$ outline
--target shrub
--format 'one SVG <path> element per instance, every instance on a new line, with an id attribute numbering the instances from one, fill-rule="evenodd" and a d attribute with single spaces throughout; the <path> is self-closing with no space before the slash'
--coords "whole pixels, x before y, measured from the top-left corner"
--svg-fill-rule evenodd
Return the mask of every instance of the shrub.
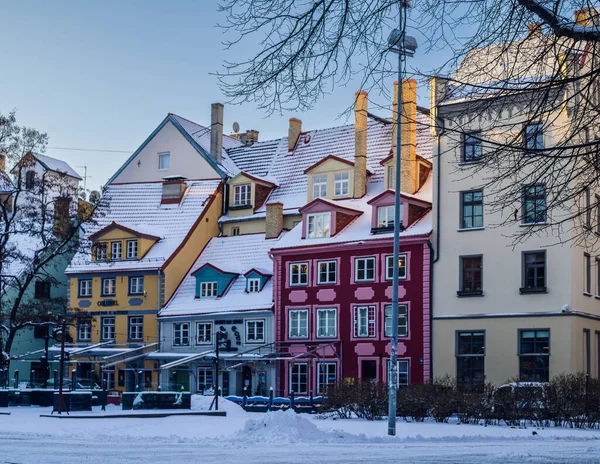
<path id="1" fill-rule="evenodd" d="M 369 420 L 379 420 L 388 415 L 388 389 L 386 384 L 382 382 L 376 382 L 365 381 L 356 383 L 356 401 L 354 405 L 354 412 L 357 417 Z"/>
<path id="2" fill-rule="evenodd" d="M 430 386 L 427 384 L 413 384 L 402 387 L 397 394 L 396 413 L 398 417 L 402 417 L 406 420 L 411 419 L 417 422 L 422 422 L 428 414 L 427 407 L 427 390 Z"/>

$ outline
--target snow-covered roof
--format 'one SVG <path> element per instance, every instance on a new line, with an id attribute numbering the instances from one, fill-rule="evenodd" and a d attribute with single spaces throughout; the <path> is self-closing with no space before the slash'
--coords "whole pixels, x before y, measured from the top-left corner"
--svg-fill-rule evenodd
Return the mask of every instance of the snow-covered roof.
<path id="1" fill-rule="evenodd" d="M 162 183 L 108 185 L 102 200 L 107 204 L 106 208 L 100 208 L 94 222 L 87 227 L 88 236 L 104 228 L 113 222 L 133 230 L 160 237 L 159 241 L 153 245 L 143 259 L 106 262 L 92 262 L 90 244 L 74 257 L 65 273 L 98 272 L 124 270 L 146 270 L 159 269 L 182 242 L 196 221 L 208 204 L 209 198 L 214 195 L 219 187 L 219 181 L 187 181 L 188 189 L 180 204 L 161 205 L 162 191 Z"/>
<path id="2" fill-rule="evenodd" d="M 82 177 L 67 163 L 61 160 L 45 155 L 34 153 L 33 155 L 42 165 L 47 170 L 64 174 L 79 180 L 82 180 Z"/>
<path id="3" fill-rule="evenodd" d="M 0 194 L 5 193 L 10 193 L 14 191 L 14 187 L 12 184 L 10 177 L 4 172 L 0 171 Z"/>
<path id="4" fill-rule="evenodd" d="M 268 280 L 261 291 L 256 293 L 247 293 L 245 273 L 252 269 L 259 269 L 262 274 L 272 274 L 273 265 L 268 253 L 270 249 L 288 235 L 284 232 L 278 239 L 265 240 L 265 234 L 254 234 L 213 238 L 202 252 L 171 299 L 160 312 L 159 317 L 165 317 L 243 311 L 270 310 L 273 305 L 273 290 L 272 277 Z M 239 274 L 222 297 L 218 298 L 195 298 L 196 288 L 196 279 L 192 274 L 206 263 L 224 271 Z"/>

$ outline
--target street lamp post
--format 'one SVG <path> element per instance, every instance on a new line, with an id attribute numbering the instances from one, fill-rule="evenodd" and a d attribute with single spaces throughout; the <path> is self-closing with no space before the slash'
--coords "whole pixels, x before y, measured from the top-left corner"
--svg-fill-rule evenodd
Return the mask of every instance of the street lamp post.
<path id="1" fill-rule="evenodd" d="M 398 302 L 400 235 L 400 219 L 401 155 L 401 123 L 403 64 L 404 56 L 414 56 L 417 46 L 416 39 L 405 34 L 405 19 L 406 9 L 409 5 L 407 1 L 400 1 L 399 28 L 392 31 L 388 39 L 389 50 L 398 54 L 398 91 L 396 141 L 395 191 L 393 260 L 395 264 L 393 269 L 392 292 L 391 338 L 390 361 L 388 381 L 389 400 L 388 407 L 388 435 L 396 436 L 396 413 L 398 374 L 397 358 L 398 340 Z"/>

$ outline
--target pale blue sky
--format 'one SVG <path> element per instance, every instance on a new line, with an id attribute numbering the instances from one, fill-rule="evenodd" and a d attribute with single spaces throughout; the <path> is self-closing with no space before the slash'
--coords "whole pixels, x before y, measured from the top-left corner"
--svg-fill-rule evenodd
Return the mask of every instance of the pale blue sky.
<path id="1" fill-rule="evenodd" d="M 16 108 L 18 122 L 49 133 L 51 147 L 68 147 L 111 150 L 134 151 L 170 111 L 202 124 L 210 124 L 210 103 L 225 100 L 218 89 L 216 77 L 209 73 L 220 70 L 223 59 L 236 60 L 235 54 L 223 51 L 223 31 L 215 27 L 220 18 L 216 1 L 140 1 L 15 1 L 0 0 L 0 112 L 5 113 Z M 352 102 L 360 81 L 354 81 L 347 86 L 337 88 L 310 112 L 267 116 L 250 104 L 225 107 L 225 131 L 229 132 L 234 121 L 238 121 L 242 129 L 258 129 L 261 141 L 287 135 L 288 117 L 300 117 L 306 130 L 345 124 L 346 116 L 338 117 Z M 88 188 L 99 188 L 127 158 L 127 154 L 59 150 L 50 148 L 46 153 L 68 162 L 83 175 L 82 165 L 88 165 Z M 421 52 L 414 60 L 425 61 Z M 371 109 L 387 117 L 386 111 Z M 380 97 L 380 104 L 390 104 Z"/>

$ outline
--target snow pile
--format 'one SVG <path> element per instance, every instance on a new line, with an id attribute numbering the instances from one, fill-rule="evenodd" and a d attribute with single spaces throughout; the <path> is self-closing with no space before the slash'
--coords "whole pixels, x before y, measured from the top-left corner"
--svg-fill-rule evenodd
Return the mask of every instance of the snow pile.
<path id="1" fill-rule="evenodd" d="M 269 412 L 261 415 L 256 419 L 249 419 L 244 428 L 236 434 L 235 439 L 245 443 L 281 444 L 286 443 L 330 443 L 348 441 L 366 441 L 364 435 L 357 436 L 336 430 L 324 431 L 316 426 L 313 422 L 291 410 Z"/>
<path id="2" fill-rule="evenodd" d="M 244 416 L 247 414 L 242 407 L 222 397 L 219 397 L 219 411 L 226 411 L 228 417 L 237 417 Z M 211 405 L 214 400 L 214 396 L 206 396 L 197 394 L 191 396 L 191 411 L 209 411 Z M 211 411 L 215 410 L 214 403 Z"/>

